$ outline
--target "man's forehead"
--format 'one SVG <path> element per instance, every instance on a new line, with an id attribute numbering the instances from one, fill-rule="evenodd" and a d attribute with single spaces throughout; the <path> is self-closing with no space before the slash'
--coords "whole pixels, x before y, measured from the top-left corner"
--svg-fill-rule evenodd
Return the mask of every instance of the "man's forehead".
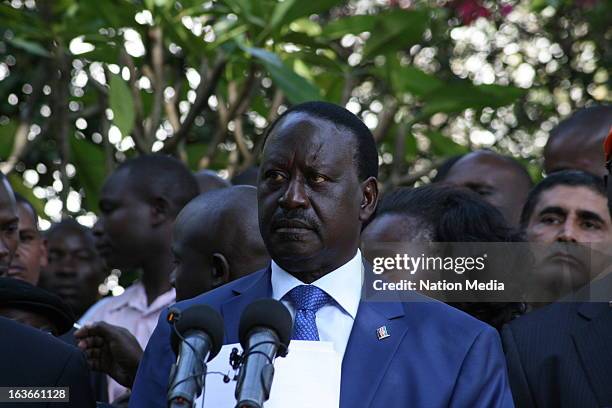
<path id="1" fill-rule="evenodd" d="M 12 209 L 12 211 L 16 212 L 16 202 L 14 194 L 11 186 L 6 178 L 0 178 L 0 209 L 4 208 L 8 208 Z"/>
<path id="2" fill-rule="evenodd" d="M 36 217 L 31 208 L 26 203 L 20 202 L 18 204 L 18 213 L 20 224 L 29 226 L 30 227 L 35 227 L 37 222 Z"/>
<path id="3" fill-rule="evenodd" d="M 48 243 L 49 249 L 55 248 L 59 248 L 71 250 L 88 249 L 93 249 L 94 247 L 93 239 L 83 232 L 73 229 L 65 228 L 53 232 L 48 238 Z"/>
<path id="4" fill-rule="evenodd" d="M 322 147 L 341 143 L 346 143 L 354 139 L 351 131 L 341 126 L 338 126 L 328 119 L 321 118 L 305 112 L 292 112 L 280 120 L 270 133 L 266 146 L 281 150 L 285 149 L 290 150 L 300 147 L 308 146 L 310 151 L 314 152 L 318 149 L 325 151 Z"/>
<path id="5" fill-rule="evenodd" d="M 130 177 L 129 170 L 125 169 L 119 169 L 110 175 L 105 182 L 102 188 L 102 197 L 115 198 L 119 198 L 125 194 L 131 192 L 133 188 Z"/>
<path id="6" fill-rule="evenodd" d="M 608 212 L 607 205 L 607 199 L 601 195 L 589 188 L 584 186 L 562 186 L 554 187 L 542 193 L 538 202 L 538 211 L 548 207 L 556 207 L 561 208 L 567 211 L 590 211 L 602 215 Z"/>

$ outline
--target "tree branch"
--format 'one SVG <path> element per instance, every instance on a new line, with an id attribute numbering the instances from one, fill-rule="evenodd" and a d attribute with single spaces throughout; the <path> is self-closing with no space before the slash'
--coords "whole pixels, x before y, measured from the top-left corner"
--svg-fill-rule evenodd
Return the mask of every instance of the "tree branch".
<path id="1" fill-rule="evenodd" d="M 395 100 L 391 102 L 390 106 L 384 108 L 379 117 L 378 125 L 374 131 L 373 134 L 375 142 L 378 143 L 384 138 L 392 125 L 394 121 L 394 117 L 398 110 L 398 105 Z"/>
<path id="2" fill-rule="evenodd" d="M 148 152 L 150 149 L 145 139 L 145 131 L 143 126 L 144 112 L 140 91 L 136 81 L 137 81 L 138 75 L 133 59 L 127 52 L 124 47 L 121 47 L 120 57 L 124 64 L 127 66 L 130 73 L 129 83 L 133 101 L 135 113 L 135 121 L 132 133 L 133 133 L 133 137 L 137 146 L 141 146 L 142 149 L 141 153 Z M 137 144 L 136 139 L 140 139 Z"/>
<path id="3" fill-rule="evenodd" d="M 432 161 L 431 165 L 417 172 L 407 174 L 403 177 L 399 177 L 394 184 L 396 186 L 411 186 L 422 177 L 428 175 L 432 171 L 439 168 L 445 161 L 445 158 L 439 158 Z"/>
<path id="4" fill-rule="evenodd" d="M 12 150 L 5 162 L 0 162 L 0 171 L 5 174 L 9 173 L 13 170 L 15 165 L 22 159 L 28 150 L 28 146 L 33 140 L 28 141 L 28 136 L 34 115 L 35 109 L 42 95 L 42 90 L 48 77 L 45 71 L 41 69 L 39 73 L 36 77 L 36 81 L 32 85 L 32 93 L 23 106 L 20 113 L 20 121 L 15 133 Z"/>
<path id="5" fill-rule="evenodd" d="M 161 114 L 164 102 L 164 97 L 163 93 L 165 84 L 163 72 L 164 57 L 163 38 L 163 32 L 161 26 L 155 26 L 148 32 L 153 44 L 151 52 L 151 60 L 153 68 L 154 80 L 153 79 L 154 99 L 152 112 L 147 123 L 145 135 L 147 141 L 151 144 L 155 141 L 155 134 L 161 119 Z"/>
<path id="6" fill-rule="evenodd" d="M 211 142 L 208 147 L 206 155 L 202 157 L 198 165 L 199 168 L 207 168 L 214 158 L 218 149 L 217 150 L 217 145 L 223 141 L 227 134 L 227 127 L 229 122 L 235 117 L 241 115 L 248 109 L 255 83 L 255 67 L 252 65 L 249 71 L 249 74 L 245 81 L 242 91 L 233 104 L 230 104 L 225 120 L 221 120 Z"/>
<path id="7" fill-rule="evenodd" d="M 227 62 L 227 58 L 223 56 L 218 59 L 205 81 L 204 79 L 206 70 L 204 63 L 200 72 L 201 81 L 196 92 L 196 98 L 185 119 L 178 130 L 172 138 L 166 140 L 163 151 L 169 153 L 173 152 L 180 141 L 187 136 L 193 125 L 196 117 L 208 109 L 208 100 L 213 93 L 222 75 Z"/>

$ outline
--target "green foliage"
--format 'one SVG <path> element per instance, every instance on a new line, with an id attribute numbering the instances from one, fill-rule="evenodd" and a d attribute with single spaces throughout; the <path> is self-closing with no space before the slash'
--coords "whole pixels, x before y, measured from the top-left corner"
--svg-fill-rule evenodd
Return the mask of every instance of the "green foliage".
<path id="1" fill-rule="evenodd" d="M 109 99 L 110 108 L 113 110 L 113 122 L 121 131 L 124 136 L 129 135 L 133 128 L 135 116 L 134 105 L 131 93 L 127 85 L 119 75 L 111 74 L 110 80 Z"/>
<path id="2" fill-rule="evenodd" d="M 256 163 L 266 126 L 285 108 L 304 101 L 321 99 L 349 106 L 374 128 L 383 158 L 381 181 L 397 180 L 428 163 L 472 149 L 471 130 L 486 130 L 496 135 L 493 147 L 505 153 L 520 151 L 532 174 L 539 174 L 533 139 L 558 119 L 559 103 L 569 103 L 572 110 L 594 100 L 597 92 L 608 95 L 610 1 L 578 2 L 571 0 L 512 0 L 507 3 L 524 14 L 522 18 L 504 19 L 494 2 L 482 2 L 492 9 L 491 21 L 473 25 L 485 41 L 460 40 L 463 27 L 453 1 L 437 7 L 431 2 L 416 0 L 406 8 L 378 3 L 363 14 L 355 15 L 355 1 L 325 0 L 220 0 L 209 2 L 194 0 L 62 0 L 37 3 L 32 7 L 0 0 L 0 61 L 8 72 L 0 83 L 0 160 L 4 160 L 14 149 L 14 135 L 19 123 L 31 123 L 38 132 L 30 132 L 29 148 L 23 150 L 13 175 L 18 180 L 23 171 L 43 165 L 49 171 L 41 176 L 38 187 L 48 188 L 71 163 L 77 170 L 66 187 L 84 194 L 83 208 L 73 215 L 97 209 L 99 190 L 108 171 L 127 157 L 157 151 L 181 157 L 193 171 L 203 166 L 234 174 Z M 516 70 L 526 64 L 534 71 L 531 89 L 518 88 Z M 107 110 L 113 110 L 112 123 L 121 131 L 121 140 L 109 140 Z M 495 72 L 485 80 L 474 75 L 473 66 L 489 64 Z M 511 50 L 532 41 L 539 54 Z M 523 29 L 526 20 L 539 27 L 537 38 Z M 78 41 L 93 45 L 93 50 L 73 48 Z M 125 81 L 116 69 L 137 76 Z M 454 143 L 456 131 L 462 132 L 464 142 Z M 464 69 L 470 57 L 477 60 L 469 70 Z M 67 191 L 57 192 L 56 196 L 66 200 Z M 504 29 L 503 39 L 493 32 Z M 512 47 L 504 48 L 503 42 L 512 41 Z M 395 148 L 405 149 L 396 155 Z"/>
<path id="3" fill-rule="evenodd" d="M 104 152 L 100 148 L 85 140 L 75 138 L 71 138 L 72 161 L 78 170 L 76 178 L 82 189 L 87 208 L 94 210 L 98 210 L 99 194 L 106 175 L 105 166 L 105 157 Z"/>

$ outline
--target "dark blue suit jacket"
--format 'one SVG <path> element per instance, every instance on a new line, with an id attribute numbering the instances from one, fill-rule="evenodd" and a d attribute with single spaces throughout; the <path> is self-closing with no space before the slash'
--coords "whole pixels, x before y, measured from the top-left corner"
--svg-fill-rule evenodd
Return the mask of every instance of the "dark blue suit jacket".
<path id="1" fill-rule="evenodd" d="M 37 329 L 0 317 L 0 386 L 17 388 L 28 387 L 69 387 L 69 402 L 0 403 L 0 407 L 45 408 L 92 408 L 96 406 L 89 382 L 89 372 L 85 358 L 82 352 L 75 347 L 71 346 L 49 334 Z"/>
<path id="2" fill-rule="evenodd" d="M 360 303 L 342 364 L 340 408 L 448 407 L 467 408 L 513 407 L 512 398 L 509 389 L 505 362 L 498 334 L 493 328 L 443 303 L 422 298 L 422 302 L 399 303 L 365 302 Z M 140 364 L 129 407 L 161 408 L 166 406 L 166 394 L 170 367 L 175 357 L 169 345 L 170 331 L 163 312 Z M 225 319 L 225 344 L 237 343 L 239 319 L 244 308 L 257 299 L 271 296 L 270 268 L 255 273 L 210 292 L 177 304 L 182 309 L 198 304 L 207 304 L 219 310 Z M 390 337 L 378 341 L 376 329 L 385 325 Z"/>
<path id="3" fill-rule="evenodd" d="M 602 302 L 571 302 L 566 301 L 552 304 L 515 320 L 503 329 L 503 342 L 506 353 L 512 390 L 517 406 L 523 408 L 577 408 L 612 407 L 612 305 Z M 592 287 L 587 287 L 583 292 L 595 291 L 603 293 L 596 298 L 603 299 L 612 294 L 612 275 L 598 281 L 594 281 Z"/>

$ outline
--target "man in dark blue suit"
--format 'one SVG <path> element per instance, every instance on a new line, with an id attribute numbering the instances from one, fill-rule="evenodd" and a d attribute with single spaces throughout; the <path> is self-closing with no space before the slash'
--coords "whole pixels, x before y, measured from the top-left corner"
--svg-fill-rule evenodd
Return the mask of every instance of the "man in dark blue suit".
<path id="1" fill-rule="evenodd" d="M 205 294 L 177 304 L 182 309 L 198 304 L 208 304 L 220 311 L 225 321 L 225 344 L 237 343 L 239 319 L 244 308 L 256 299 L 270 297 L 280 300 L 287 306 L 294 319 L 293 339 L 329 341 L 343 360 L 340 400 L 341 408 L 368 407 L 512 407 L 512 403 L 500 341 L 494 329 L 442 303 L 426 300 L 410 303 L 361 301 L 363 263 L 359 246 L 361 229 L 375 211 L 378 198 L 377 178 L 378 156 L 373 138 L 367 127 L 355 116 L 343 108 L 326 103 L 314 102 L 296 106 L 281 116 L 269 129 L 264 147 L 258 182 L 259 223 L 262 236 L 272 259 L 271 265 L 267 268 Z M 175 358 L 169 345 L 170 329 L 162 314 L 139 367 L 130 407 L 165 407 L 170 366 Z"/>
<path id="2" fill-rule="evenodd" d="M 571 408 L 612 407 L 612 273 L 604 273 L 588 285 L 569 297 L 515 320 L 505 327 L 502 334 L 508 365 L 511 387 L 517 406 L 526 408 L 537 407 Z M 608 206 L 612 206 L 612 182 L 610 178 L 612 167 L 612 130 L 604 145 L 608 175 L 607 184 Z M 602 247 L 599 252 L 610 253 Z"/>

